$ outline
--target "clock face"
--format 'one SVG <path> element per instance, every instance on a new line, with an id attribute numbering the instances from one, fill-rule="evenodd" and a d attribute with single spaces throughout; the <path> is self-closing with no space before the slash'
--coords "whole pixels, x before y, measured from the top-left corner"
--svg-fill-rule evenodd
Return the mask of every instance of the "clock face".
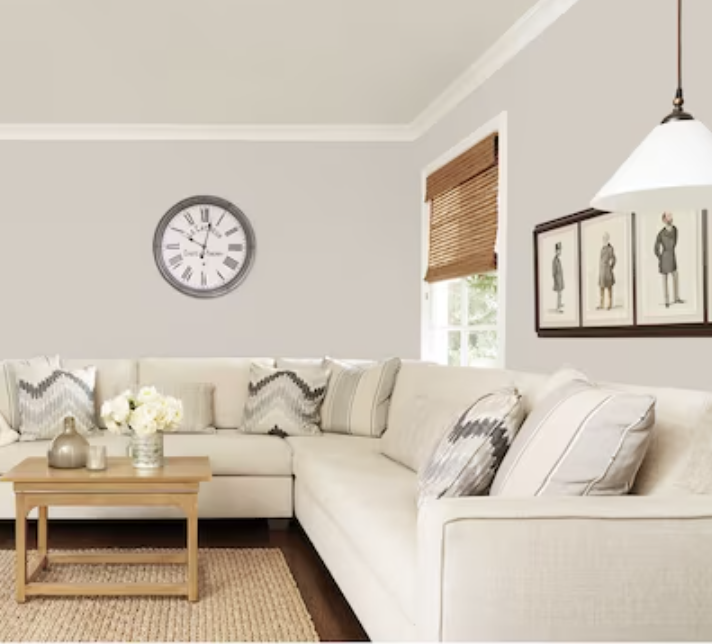
<path id="1" fill-rule="evenodd" d="M 173 206 L 160 221 L 154 237 L 154 254 L 157 265 L 164 278 L 173 286 L 185 294 L 197 297 L 214 297 L 226 294 L 240 284 L 245 278 L 253 262 L 255 251 L 255 236 L 249 221 L 241 210 L 229 202 L 216 197 L 201 196 L 187 199 Z"/>

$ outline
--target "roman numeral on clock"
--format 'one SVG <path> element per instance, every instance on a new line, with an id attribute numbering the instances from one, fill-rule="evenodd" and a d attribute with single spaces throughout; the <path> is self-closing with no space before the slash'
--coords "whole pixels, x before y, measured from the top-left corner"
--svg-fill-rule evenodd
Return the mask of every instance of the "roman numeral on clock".
<path id="1" fill-rule="evenodd" d="M 234 259 L 230 257 L 226 257 L 223 263 L 227 266 L 232 270 L 236 269 L 238 265 L 238 262 Z"/>
<path id="2" fill-rule="evenodd" d="M 216 225 L 216 227 L 219 227 L 224 218 L 226 213 L 224 212 L 223 212 L 218 221 Z"/>
<path id="3" fill-rule="evenodd" d="M 217 274 L 224 283 L 225 281 L 225 277 L 221 274 L 219 270 L 216 270 Z"/>
<path id="4" fill-rule="evenodd" d="M 165 246 L 166 250 L 180 250 L 180 244 L 176 243 L 172 243 Z"/>
<path id="5" fill-rule="evenodd" d="M 229 252 L 242 252 L 243 250 L 243 245 L 241 244 L 229 244 L 228 249 Z"/>
<path id="6" fill-rule="evenodd" d="M 179 254 L 174 256 L 170 258 L 169 263 L 171 267 L 175 268 L 181 264 L 183 259 L 182 255 Z"/>
<path id="7" fill-rule="evenodd" d="M 206 285 L 207 287 L 207 278 L 205 272 L 201 272 L 201 286 L 205 287 Z"/>
<path id="8" fill-rule="evenodd" d="M 182 279 L 186 281 L 190 281 L 191 278 L 193 273 L 193 270 L 189 265 L 184 271 L 182 275 Z"/>
<path id="9" fill-rule="evenodd" d="M 189 212 L 186 212 L 184 216 L 187 221 L 188 221 L 189 225 L 193 226 L 195 222 L 193 217 L 192 216 Z"/>
<path id="10" fill-rule="evenodd" d="M 235 227 L 225 232 L 225 236 L 229 236 L 236 233 L 239 230 L 238 227 Z"/>
<path id="11" fill-rule="evenodd" d="M 209 211 L 210 213 L 209 208 L 205 207 L 201 207 L 200 209 L 201 213 L 201 221 L 204 223 L 208 223 L 210 218 Z"/>

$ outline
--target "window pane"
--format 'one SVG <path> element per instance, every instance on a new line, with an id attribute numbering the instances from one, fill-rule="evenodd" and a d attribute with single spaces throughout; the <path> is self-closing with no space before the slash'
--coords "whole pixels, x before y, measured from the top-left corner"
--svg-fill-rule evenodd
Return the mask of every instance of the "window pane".
<path id="1" fill-rule="evenodd" d="M 468 289 L 468 324 L 473 326 L 478 325 L 495 325 L 497 322 L 497 306 L 498 302 L 497 293 L 497 276 L 495 272 L 490 274 L 473 275 L 466 278 Z"/>
<path id="2" fill-rule="evenodd" d="M 448 365 L 453 366 L 460 366 L 462 361 L 461 357 L 462 335 L 460 331 L 448 331 Z"/>
<path id="3" fill-rule="evenodd" d="M 483 361 L 489 361 L 497 359 L 498 349 L 497 335 L 496 331 L 480 331 L 478 332 L 470 332 L 468 335 L 468 365 L 474 365 Z"/>
<path id="4" fill-rule="evenodd" d="M 462 280 L 455 280 L 447 284 L 448 302 L 448 325 L 453 326 L 462 324 Z"/>

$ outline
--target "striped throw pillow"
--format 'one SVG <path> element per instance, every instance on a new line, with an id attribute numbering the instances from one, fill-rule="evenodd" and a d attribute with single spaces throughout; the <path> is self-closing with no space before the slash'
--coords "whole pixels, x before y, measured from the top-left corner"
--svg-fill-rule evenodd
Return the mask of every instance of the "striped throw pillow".
<path id="1" fill-rule="evenodd" d="M 386 429 L 390 403 L 397 376 L 401 366 L 401 359 L 391 358 L 377 363 L 349 364 L 326 357 L 324 364 L 330 375 L 329 382 L 321 413 L 321 427 L 324 432 L 358 435 L 372 437 L 380 437 Z"/>
<path id="2" fill-rule="evenodd" d="M 624 495 L 630 491 L 649 444 L 655 417 L 655 397 L 613 390 L 575 379 L 554 390 L 537 402 L 524 423 L 500 467 L 491 488 L 490 495 L 515 497 L 548 496 Z"/>

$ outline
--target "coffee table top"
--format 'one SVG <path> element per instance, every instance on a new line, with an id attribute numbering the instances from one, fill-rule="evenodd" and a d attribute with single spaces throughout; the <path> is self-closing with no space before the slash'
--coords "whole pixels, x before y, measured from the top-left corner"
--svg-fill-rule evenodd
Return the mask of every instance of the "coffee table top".
<path id="1" fill-rule="evenodd" d="M 163 467 L 154 469 L 138 469 L 133 467 L 129 457 L 107 457 L 107 468 L 101 471 L 89 470 L 84 468 L 74 469 L 60 469 L 50 468 L 46 457 L 31 457 L 25 459 L 0 478 L 0 481 L 30 483 L 82 483 L 90 481 L 97 483 L 134 483 L 150 481 L 157 483 L 192 483 L 210 481 L 212 476 L 209 458 L 205 456 L 199 457 L 165 457 Z"/>

